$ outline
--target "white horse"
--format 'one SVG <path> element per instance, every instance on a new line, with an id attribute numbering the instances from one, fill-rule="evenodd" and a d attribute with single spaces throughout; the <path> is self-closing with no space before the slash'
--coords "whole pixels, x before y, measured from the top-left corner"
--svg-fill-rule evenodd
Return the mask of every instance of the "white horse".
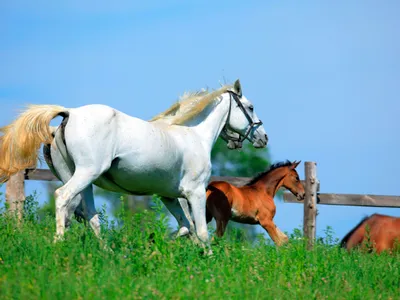
<path id="1" fill-rule="evenodd" d="M 100 224 L 98 215 L 95 209 L 92 188 L 92 183 L 107 190 L 128 194 L 143 195 L 158 194 L 184 231 L 192 224 L 187 224 L 189 202 L 193 214 L 197 236 L 203 243 L 208 243 L 208 235 L 205 215 L 206 197 L 205 191 L 211 174 L 210 154 L 213 146 L 223 130 L 227 139 L 232 138 L 237 144 L 246 139 L 250 140 L 256 148 L 266 147 L 268 139 L 261 122 L 258 118 L 250 101 L 243 96 L 238 79 L 233 86 L 224 86 L 216 91 L 197 93 L 178 103 L 149 122 L 128 115 L 108 106 L 95 104 L 72 108 L 66 108 L 54 105 L 41 105 L 31 106 L 25 111 L 11 124 L 0 129 L 3 134 L 0 138 L 0 181 L 6 181 L 12 174 L 37 164 L 39 147 L 42 143 L 49 146 L 44 149 L 50 169 L 65 184 L 55 191 L 56 205 L 56 239 L 62 238 L 75 210 L 81 204 L 85 217 L 89 222 L 96 235 L 100 236 Z M 48 123 L 57 116 L 64 117 L 60 125 L 54 133 Z M 239 141 L 235 138 L 240 135 Z"/>

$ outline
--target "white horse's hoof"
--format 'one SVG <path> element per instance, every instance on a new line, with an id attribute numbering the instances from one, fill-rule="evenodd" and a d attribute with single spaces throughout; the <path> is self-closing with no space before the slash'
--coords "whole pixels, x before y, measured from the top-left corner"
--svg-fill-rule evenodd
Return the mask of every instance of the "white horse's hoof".
<path id="1" fill-rule="evenodd" d="M 188 235 L 190 233 L 188 228 L 186 227 L 181 227 L 178 232 L 177 235 L 177 237 L 180 237 Z"/>
<path id="2" fill-rule="evenodd" d="M 57 234 L 54 236 L 53 243 L 56 243 L 64 240 L 64 237 L 60 235 Z"/>
<path id="3" fill-rule="evenodd" d="M 109 252 L 107 253 L 113 254 L 114 252 L 109 246 L 105 245 L 101 248 L 106 252 Z"/>
<path id="4" fill-rule="evenodd" d="M 206 249 L 205 256 L 211 257 L 209 256 L 213 256 L 213 251 L 210 249 L 208 249 L 208 252 Z"/>

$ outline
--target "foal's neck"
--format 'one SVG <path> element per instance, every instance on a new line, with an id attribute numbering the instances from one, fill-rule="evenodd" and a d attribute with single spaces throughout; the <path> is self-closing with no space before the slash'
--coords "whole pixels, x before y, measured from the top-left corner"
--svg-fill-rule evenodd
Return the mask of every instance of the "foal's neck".
<path id="1" fill-rule="evenodd" d="M 283 181 L 285 177 L 288 174 L 282 168 L 278 168 L 271 171 L 267 173 L 258 180 L 255 184 L 256 186 L 264 188 L 269 196 L 274 197 L 278 189 L 283 185 Z"/>

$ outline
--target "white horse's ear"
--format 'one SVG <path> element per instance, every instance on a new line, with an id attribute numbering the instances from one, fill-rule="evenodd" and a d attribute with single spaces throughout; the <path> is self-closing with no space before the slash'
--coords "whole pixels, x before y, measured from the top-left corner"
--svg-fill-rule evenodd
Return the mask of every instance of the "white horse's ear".
<path id="1" fill-rule="evenodd" d="M 237 95 L 238 94 L 239 97 L 242 97 L 242 90 L 241 85 L 239 79 L 237 79 L 234 84 L 234 91 Z"/>

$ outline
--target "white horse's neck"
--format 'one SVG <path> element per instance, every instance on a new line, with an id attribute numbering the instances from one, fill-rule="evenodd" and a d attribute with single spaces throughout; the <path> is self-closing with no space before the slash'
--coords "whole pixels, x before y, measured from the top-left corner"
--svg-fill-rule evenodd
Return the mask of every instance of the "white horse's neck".
<path id="1" fill-rule="evenodd" d="M 196 119 L 197 125 L 193 127 L 198 134 L 203 137 L 203 142 L 210 151 L 215 143 L 227 121 L 228 116 L 230 108 L 230 98 L 229 93 L 225 93 L 220 96 L 222 99 L 215 102 L 215 104 L 210 106 L 208 113 L 200 114 Z"/>

